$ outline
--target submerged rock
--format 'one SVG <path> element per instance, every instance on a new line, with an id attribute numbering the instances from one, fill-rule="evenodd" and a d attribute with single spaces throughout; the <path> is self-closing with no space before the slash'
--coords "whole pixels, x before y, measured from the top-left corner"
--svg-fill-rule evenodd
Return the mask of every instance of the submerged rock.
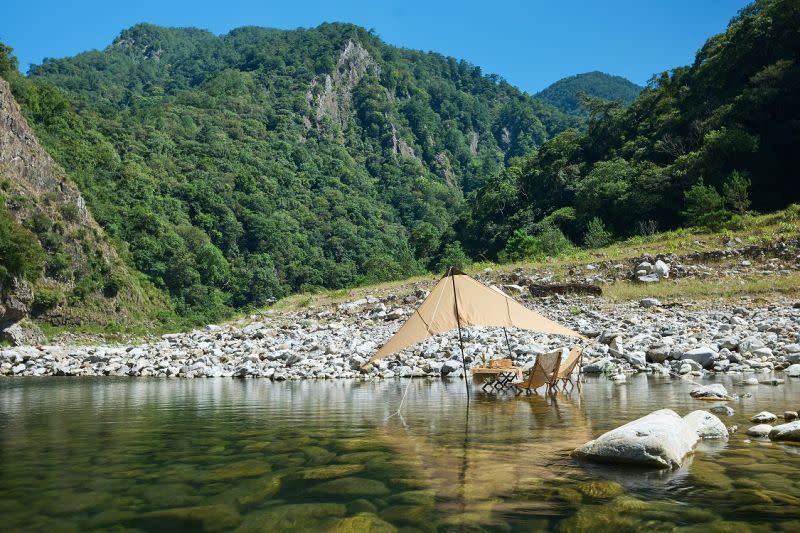
<path id="1" fill-rule="evenodd" d="M 800 442 L 800 421 L 795 421 L 779 425 L 772 428 L 768 435 L 771 440 L 776 441 L 781 441 Z"/>
<path id="2" fill-rule="evenodd" d="M 331 465 L 305 469 L 302 474 L 303 479 L 320 480 L 324 480 L 353 475 L 364 470 L 365 466 L 361 464 L 338 464 L 336 465 Z"/>
<path id="3" fill-rule="evenodd" d="M 675 468 L 680 466 L 686 456 L 691 452 L 698 439 L 696 432 L 674 411 L 663 408 L 608 432 L 576 449 L 573 453 L 576 457 L 595 462 L 625 464 L 658 468 Z"/>
<path id="4" fill-rule="evenodd" d="M 313 494 L 333 495 L 341 497 L 349 496 L 356 497 L 376 497 L 385 496 L 391 492 L 382 482 L 366 478 L 352 477 L 345 477 L 322 483 L 311 488 L 309 492 Z"/>
<path id="5" fill-rule="evenodd" d="M 236 509 L 230 506 L 222 505 L 208 505 L 204 506 L 187 507 L 168 509 L 146 513 L 135 520 L 136 524 L 146 529 L 187 530 L 198 530 L 208 532 L 228 530 L 236 527 L 241 523 L 242 519 Z"/>
<path id="6" fill-rule="evenodd" d="M 577 491 L 585 496 L 596 499 L 611 499 L 624 493 L 623 486 L 614 481 L 606 480 L 599 480 L 583 483 L 577 486 Z"/>
<path id="7" fill-rule="evenodd" d="M 333 527 L 328 530 L 332 533 L 393 533 L 397 531 L 396 527 L 380 518 L 376 515 L 371 513 L 359 513 L 354 516 L 348 517 L 341 520 Z"/>

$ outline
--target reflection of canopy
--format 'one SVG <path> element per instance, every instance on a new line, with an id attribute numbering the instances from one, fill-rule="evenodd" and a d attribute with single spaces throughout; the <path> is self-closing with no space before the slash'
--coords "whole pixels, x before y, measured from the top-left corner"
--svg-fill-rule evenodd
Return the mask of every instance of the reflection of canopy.
<path id="1" fill-rule="evenodd" d="M 528 309 L 495 287 L 490 288 L 458 270 L 450 269 L 446 275 L 438 282 L 429 295 L 397 333 L 372 356 L 371 361 L 379 359 L 400 351 L 433 335 L 445 332 L 461 326 L 480 326 L 513 327 L 545 333 L 577 337 L 581 335 Z"/>

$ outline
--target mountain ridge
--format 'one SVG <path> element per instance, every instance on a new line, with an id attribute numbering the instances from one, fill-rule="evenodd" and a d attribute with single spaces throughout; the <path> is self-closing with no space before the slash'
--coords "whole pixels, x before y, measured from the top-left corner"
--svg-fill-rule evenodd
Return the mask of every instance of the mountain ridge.
<path id="1" fill-rule="evenodd" d="M 568 114 L 588 116 L 589 111 L 583 107 L 577 93 L 583 93 L 589 96 L 610 101 L 620 101 L 626 106 L 631 104 L 644 88 L 621 76 L 614 75 L 599 71 L 592 71 L 568 76 L 556 81 L 533 96 L 538 98 Z"/>

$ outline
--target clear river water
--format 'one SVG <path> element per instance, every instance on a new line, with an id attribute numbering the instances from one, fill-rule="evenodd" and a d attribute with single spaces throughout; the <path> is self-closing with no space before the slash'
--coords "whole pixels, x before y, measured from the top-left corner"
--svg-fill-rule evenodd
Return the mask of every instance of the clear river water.
<path id="1" fill-rule="evenodd" d="M 740 429 L 728 442 L 701 442 L 693 457 L 678 471 L 646 471 L 578 463 L 569 452 L 599 434 L 659 408 L 672 408 L 682 415 L 714 404 L 689 398 L 690 382 L 638 374 L 622 385 L 601 377 L 585 379 L 582 392 L 555 396 L 487 396 L 474 389 L 468 411 L 463 381 L 412 381 L 402 416 L 390 416 L 397 408 L 408 381 L 356 382 L 335 381 L 273 382 L 265 380 L 203 379 L 24 378 L 0 379 L 0 531 L 615 531 L 800 531 L 800 447 L 753 440 L 744 435 L 752 415 L 764 409 L 777 413 L 800 408 L 800 379 L 778 386 L 738 386 L 732 377 L 718 378 L 732 393 L 753 395 L 726 403 L 737 412 L 723 421 Z"/>

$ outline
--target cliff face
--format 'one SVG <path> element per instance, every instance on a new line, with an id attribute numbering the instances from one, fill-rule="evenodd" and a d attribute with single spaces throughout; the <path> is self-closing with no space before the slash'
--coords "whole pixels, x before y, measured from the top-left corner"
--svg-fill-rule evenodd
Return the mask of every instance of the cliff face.
<path id="1" fill-rule="evenodd" d="M 19 322 L 34 313 L 58 325 L 85 323 L 103 324 L 112 321 L 124 321 L 137 299 L 146 299 L 137 281 L 109 243 L 106 235 L 91 215 L 80 192 L 42 147 L 24 118 L 7 82 L 0 78 L 0 200 L 17 223 L 32 230 L 48 256 L 42 277 L 31 284 L 18 277 L 0 288 L 0 330 L 5 332 L 5 337 L 16 344 L 34 342 L 40 339 L 30 321 Z M 37 294 L 48 297 L 36 299 Z M 101 283 L 88 284 L 87 280 Z"/>

